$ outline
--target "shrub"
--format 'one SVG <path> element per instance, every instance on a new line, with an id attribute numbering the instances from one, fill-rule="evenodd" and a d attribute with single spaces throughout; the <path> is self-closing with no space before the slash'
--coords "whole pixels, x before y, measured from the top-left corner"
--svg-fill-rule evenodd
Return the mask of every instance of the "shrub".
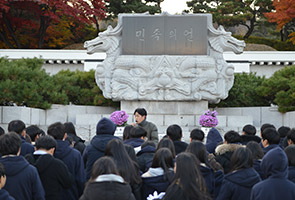
<path id="1" fill-rule="evenodd" d="M 23 59 L 12 61 L 10 61 L 5 58 L 0 58 L 0 104 L 4 105 L 8 103 L 8 102 L 12 102 L 18 105 L 26 105 L 30 107 L 33 107 L 45 109 L 49 108 L 52 102 L 61 102 L 65 103 L 67 98 L 65 94 L 56 92 L 54 84 L 51 77 L 44 71 L 46 70 L 41 69 L 43 62 L 41 59 L 33 58 L 35 59 Z"/>
<path id="2" fill-rule="evenodd" d="M 270 102 L 276 105 L 278 105 L 278 110 L 283 113 L 287 112 L 288 111 L 294 111 L 295 109 L 295 66 L 289 66 L 277 71 L 268 79 L 264 80 L 261 86 L 257 88 L 257 92 L 263 97 L 267 99 Z"/>
<path id="3" fill-rule="evenodd" d="M 229 95 L 227 98 L 216 105 L 210 105 L 210 107 L 240 107 L 259 106 L 268 106 L 271 104 L 266 99 L 262 97 L 257 94 L 256 88 L 261 85 L 265 79 L 266 78 L 257 76 L 253 73 L 248 74 L 246 73 L 243 73 L 239 74 L 235 74 L 234 84 L 230 91 L 229 90 Z"/>

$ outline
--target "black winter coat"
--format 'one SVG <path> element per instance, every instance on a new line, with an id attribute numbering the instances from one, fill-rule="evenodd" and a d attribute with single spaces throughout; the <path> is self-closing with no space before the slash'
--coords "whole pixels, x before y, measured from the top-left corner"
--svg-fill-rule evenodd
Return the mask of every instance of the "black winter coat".
<path id="1" fill-rule="evenodd" d="M 74 144 L 74 148 L 78 150 L 81 154 L 82 155 L 86 146 L 85 143 L 84 145 L 85 140 L 83 140 L 79 137 L 76 135 L 71 133 L 67 133 L 67 135 L 73 138 Z"/>
<path id="2" fill-rule="evenodd" d="M 137 153 L 137 158 L 139 167 L 141 172 L 144 173 L 148 170 L 152 162 L 153 157 L 155 153 L 155 147 L 151 146 L 146 146 Z"/>
<path id="3" fill-rule="evenodd" d="M 55 158 L 49 154 L 41 155 L 37 155 L 27 154 L 26 157 L 29 163 L 36 167 L 38 171 L 43 187 L 45 191 L 45 199 L 48 200 L 62 200 L 62 188 L 67 189 L 71 188 L 73 183 L 74 183 L 74 177 L 70 174 L 66 165 L 60 160 Z"/>
<path id="4" fill-rule="evenodd" d="M 3 200 L 16 200 L 11 196 L 10 196 L 8 192 L 4 189 L 0 189 L 0 199 Z"/>
<path id="5" fill-rule="evenodd" d="M 134 196 L 128 183 L 125 183 L 121 176 L 108 174 L 106 175 L 98 176 L 103 179 L 101 180 L 97 180 L 93 182 L 88 183 L 80 200 L 135 200 Z"/>

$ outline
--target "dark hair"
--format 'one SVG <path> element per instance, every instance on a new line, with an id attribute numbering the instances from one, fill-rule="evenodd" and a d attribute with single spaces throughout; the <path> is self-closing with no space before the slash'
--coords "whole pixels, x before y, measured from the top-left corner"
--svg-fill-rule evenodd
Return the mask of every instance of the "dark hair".
<path id="1" fill-rule="evenodd" d="M 138 165 L 131 159 L 126 150 L 121 140 L 117 139 L 111 139 L 113 140 L 109 141 L 106 147 L 105 151 L 105 155 L 113 158 L 117 167 L 119 174 L 123 177 L 125 181 L 132 185 L 133 184 L 139 184 L 141 181 L 141 177 L 140 177 Z"/>
<path id="2" fill-rule="evenodd" d="M 8 131 L 10 132 L 14 132 L 18 134 L 21 134 L 26 127 L 24 122 L 20 120 L 14 120 L 10 122 L 9 121 L 8 127 Z"/>
<path id="3" fill-rule="evenodd" d="M 20 136 L 14 132 L 10 132 L 1 136 L 0 137 L 0 153 L 2 156 L 9 155 L 17 155 L 17 154 L 20 149 L 22 142 Z"/>
<path id="4" fill-rule="evenodd" d="M 36 149 L 42 149 L 40 148 L 44 149 L 49 150 L 52 148 L 56 148 L 57 144 L 56 140 L 51 136 L 49 135 L 46 135 L 42 136 L 37 140 L 35 145 L 36 147 Z"/>
<path id="5" fill-rule="evenodd" d="M 52 136 L 56 139 L 61 140 L 63 139 L 66 132 L 65 130 L 65 126 L 61 123 L 59 122 L 55 122 L 57 123 L 54 123 L 49 126 L 47 131 L 48 135 L 50 135 Z"/>
<path id="6" fill-rule="evenodd" d="M 161 139 L 157 146 L 156 151 L 160 149 L 161 148 L 165 147 L 169 149 L 170 149 L 170 150 L 172 154 L 173 158 L 175 158 L 176 154 L 175 148 L 174 144 L 171 139 L 167 138 L 162 138 L 164 139 Z"/>
<path id="7" fill-rule="evenodd" d="M 137 163 L 138 162 L 137 159 L 135 151 L 133 146 L 132 146 L 128 144 L 124 144 L 125 149 L 130 158 Z"/>
<path id="8" fill-rule="evenodd" d="M 76 135 L 76 132 L 74 124 L 71 122 L 67 122 L 65 123 L 64 124 L 65 128 L 65 132 L 68 133 L 72 133 L 70 134 Z"/>
<path id="9" fill-rule="evenodd" d="M 235 171 L 236 170 L 249 168 L 253 166 L 252 154 L 250 150 L 249 149 L 244 147 L 239 147 L 241 148 L 236 149 L 232 155 L 231 160 L 231 171 Z"/>
<path id="10" fill-rule="evenodd" d="M 134 116 L 136 112 L 140 115 L 143 116 L 147 116 L 147 111 L 143 108 L 137 108 L 134 112 Z"/>
<path id="11" fill-rule="evenodd" d="M 0 164 L 0 177 L 6 176 L 6 174 L 4 166 L 1 162 Z"/>
<path id="12" fill-rule="evenodd" d="M 242 130 L 244 132 L 245 132 L 246 135 L 255 135 L 256 133 L 256 129 L 253 125 L 249 124 L 247 125 L 245 125 Z"/>
<path id="13" fill-rule="evenodd" d="M 285 126 L 281 126 L 278 130 L 278 132 L 281 138 L 282 138 L 286 137 L 289 131 L 291 130 L 290 127 Z"/>
<path id="14" fill-rule="evenodd" d="M 105 174 L 114 174 L 119 175 L 118 171 L 114 162 L 110 157 L 105 156 L 96 160 L 93 165 L 92 170 L 91 177 L 89 181 L 91 182 L 95 180 L 98 176 Z"/>
<path id="15" fill-rule="evenodd" d="M 176 124 L 172 124 L 174 125 L 171 125 L 167 128 L 166 133 L 172 141 L 180 140 L 182 136 L 182 130 L 180 126 Z"/>
<path id="16" fill-rule="evenodd" d="M 26 129 L 26 134 L 30 136 L 31 140 L 32 141 L 34 142 L 37 135 L 42 136 L 40 135 L 45 135 L 44 131 L 39 128 L 39 127 L 35 125 L 30 125 L 32 126 L 28 126 Z"/>
<path id="17" fill-rule="evenodd" d="M 241 142 L 241 138 L 239 134 L 240 133 L 238 133 L 235 131 L 231 130 L 231 131 L 226 132 L 224 136 L 225 141 L 227 141 L 229 143 L 234 143 Z"/>
<path id="18" fill-rule="evenodd" d="M 190 133 L 190 137 L 192 140 L 196 140 L 203 141 L 205 135 L 203 131 L 201 129 L 195 128 L 197 129 L 193 129 Z"/>
<path id="19" fill-rule="evenodd" d="M 252 159 L 254 160 L 258 159 L 262 159 L 264 155 L 264 153 L 262 147 L 255 141 L 249 141 L 246 146 L 246 148 L 250 150 L 252 154 Z"/>
<path id="20" fill-rule="evenodd" d="M 0 136 L 4 134 L 5 134 L 5 133 L 4 129 L 0 126 Z"/>
<path id="21" fill-rule="evenodd" d="M 170 173 L 174 167 L 174 163 L 172 154 L 170 150 L 171 149 L 165 148 L 161 148 L 155 153 L 153 158 L 151 167 L 153 168 L 157 168 L 159 167 L 163 169 L 164 171 L 164 180 L 168 180 L 170 182 L 172 181 L 172 177 L 168 175 L 169 171 Z"/>
<path id="22" fill-rule="evenodd" d="M 130 130 L 130 138 L 135 138 L 146 137 L 147 133 L 147 132 L 143 127 L 137 126 L 135 127 Z"/>
<path id="23" fill-rule="evenodd" d="M 261 133 L 267 128 L 274 128 L 275 130 L 275 126 L 271 124 L 267 123 L 266 123 L 262 125 L 260 129 Z"/>
<path id="24" fill-rule="evenodd" d="M 141 149 L 142 149 L 147 146 L 151 146 L 156 148 L 156 144 L 152 141 L 147 140 L 147 142 L 146 140 L 143 144 L 142 142 Z"/>
<path id="25" fill-rule="evenodd" d="M 201 142 L 199 141 L 192 141 L 188 146 L 186 150 L 186 152 L 189 152 L 196 156 L 201 163 L 205 163 L 207 166 L 211 168 L 211 167 L 208 161 L 208 158 L 206 146 Z"/>
<path id="26" fill-rule="evenodd" d="M 268 143 L 271 144 L 279 144 L 280 140 L 280 138 L 279 133 L 275 130 L 277 129 L 271 128 L 267 128 L 263 130 L 262 135 L 262 139 L 264 140 L 268 140 Z"/>
<path id="27" fill-rule="evenodd" d="M 286 147 L 285 150 L 284 150 L 287 156 L 288 160 L 289 166 L 295 166 L 295 155 L 294 157 L 295 153 L 295 145 L 290 145 Z"/>
<path id="28" fill-rule="evenodd" d="M 295 144 L 295 128 L 292 128 L 287 134 L 287 139 L 290 140 Z"/>
<path id="29" fill-rule="evenodd" d="M 135 127 L 131 125 L 127 125 L 124 129 L 123 134 L 123 140 L 126 140 L 130 138 L 130 134 L 131 130 Z"/>
<path id="30" fill-rule="evenodd" d="M 73 137 L 72 137 L 68 135 L 67 136 L 65 139 L 65 141 L 68 141 L 70 145 L 74 145 L 74 141 Z"/>
<path id="31" fill-rule="evenodd" d="M 210 199 L 210 198 L 206 193 L 206 186 L 203 178 L 201 173 L 199 169 L 199 164 L 200 164 L 197 158 L 192 154 L 188 152 L 181 152 L 176 158 L 176 171 L 173 182 L 170 185 L 166 191 L 166 193 L 165 197 L 168 199 L 172 199 L 175 193 L 174 186 L 174 185 L 178 185 L 180 189 L 184 192 L 183 193 L 187 198 L 185 199 Z"/>

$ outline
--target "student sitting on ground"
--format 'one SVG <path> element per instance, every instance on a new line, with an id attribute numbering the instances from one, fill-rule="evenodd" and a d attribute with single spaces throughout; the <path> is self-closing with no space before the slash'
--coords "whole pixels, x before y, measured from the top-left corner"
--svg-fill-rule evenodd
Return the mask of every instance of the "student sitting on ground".
<path id="1" fill-rule="evenodd" d="M 256 133 L 256 129 L 253 125 L 247 124 L 249 125 L 245 125 L 242 130 L 241 141 L 242 144 L 245 145 L 249 142 L 251 141 L 255 141 L 255 142 L 259 143 L 261 142 L 261 138 L 255 135 Z"/>
<path id="2" fill-rule="evenodd" d="M 176 155 L 180 153 L 185 151 L 188 145 L 188 144 L 182 141 L 181 142 L 182 134 L 182 130 L 180 126 L 176 124 L 172 124 L 174 125 L 171 125 L 167 128 L 166 133 L 170 140 L 171 139 L 173 141 L 175 149 Z"/>
<path id="3" fill-rule="evenodd" d="M 262 170 L 261 169 L 261 161 L 264 155 L 263 151 L 261 147 L 258 143 L 254 141 L 250 141 L 246 146 L 251 152 L 252 153 L 253 167 L 257 172 L 260 176 L 262 180 L 265 179 L 265 176 Z"/>
<path id="4" fill-rule="evenodd" d="M 137 126 L 133 128 L 130 131 L 129 139 L 126 140 L 122 143 L 127 144 L 133 146 L 134 149 L 136 154 L 141 150 L 141 146 L 144 142 L 147 135 L 147 134 L 146 130 L 143 127 Z"/>
<path id="5" fill-rule="evenodd" d="M 279 147 L 280 137 L 276 129 L 272 128 L 267 128 L 263 130 L 262 135 L 262 140 L 261 142 L 263 146 L 263 150 L 264 154 L 267 154 L 267 152 L 274 148 Z"/>
<path id="6" fill-rule="evenodd" d="M 120 176 L 118 170 L 117 172 L 116 166 L 114 162 L 111 158 L 105 156 L 98 159 L 93 165 L 92 173 L 90 179 L 86 185 L 84 192 L 80 199 L 81 200 L 119 200 L 136 200 L 132 192 L 130 185 L 124 181 L 124 179 Z"/>
<path id="7" fill-rule="evenodd" d="M 203 131 L 200 129 L 197 128 L 193 129 L 190 133 L 190 140 L 191 142 L 195 140 L 197 140 L 203 142 L 205 136 Z"/>

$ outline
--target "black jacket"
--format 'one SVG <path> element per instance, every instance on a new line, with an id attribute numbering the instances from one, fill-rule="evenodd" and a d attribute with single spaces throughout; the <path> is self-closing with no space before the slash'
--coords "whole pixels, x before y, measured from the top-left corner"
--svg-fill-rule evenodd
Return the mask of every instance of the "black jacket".
<path id="1" fill-rule="evenodd" d="M 188 144 L 179 140 L 174 140 L 176 141 L 173 141 L 175 149 L 175 151 L 176 155 L 180 153 L 185 151 L 188 145 Z"/>
<path id="2" fill-rule="evenodd" d="M 255 135 L 242 135 L 241 138 L 242 142 L 240 142 L 244 145 L 248 145 L 246 144 L 251 141 L 256 141 L 254 142 L 260 143 L 261 142 L 261 138 Z"/>
<path id="3" fill-rule="evenodd" d="M 94 182 L 90 182 L 86 187 L 83 194 L 80 199 L 81 200 L 135 200 L 134 196 L 128 183 L 125 183 L 121 176 L 110 174 L 105 174 L 107 175 L 102 175 L 97 178 Z"/>
<path id="4" fill-rule="evenodd" d="M 151 146 L 148 145 L 142 149 L 137 154 L 138 164 L 141 172 L 144 173 L 148 170 L 152 162 L 153 157 L 155 153 L 155 147 Z"/>
<path id="5" fill-rule="evenodd" d="M 74 177 L 70 174 L 66 165 L 60 160 L 55 158 L 49 154 L 41 155 L 37 155 L 27 154 L 26 157 L 30 164 L 34 165 L 37 169 L 44 189 L 45 191 L 45 196 L 46 200 L 62 200 L 62 188 L 67 189 L 71 188 L 71 187 L 74 182 Z"/>
<path id="6" fill-rule="evenodd" d="M 0 189 L 0 199 L 3 200 L 16 200 L 11 196 L 10 196 L 8 192 L 4 189 Z"/>
<path id="7" fill-rule="evenodd" d="M 86 146 L 85 143 L 84 145 L 85 140 L 83 140 L 79 137 L 76 135 L 71 133 L 67 133 L 67 135 L 73 138 L 74 144 L 74 148 L 78 150 L 81 154 L 82 155 Z"/>

